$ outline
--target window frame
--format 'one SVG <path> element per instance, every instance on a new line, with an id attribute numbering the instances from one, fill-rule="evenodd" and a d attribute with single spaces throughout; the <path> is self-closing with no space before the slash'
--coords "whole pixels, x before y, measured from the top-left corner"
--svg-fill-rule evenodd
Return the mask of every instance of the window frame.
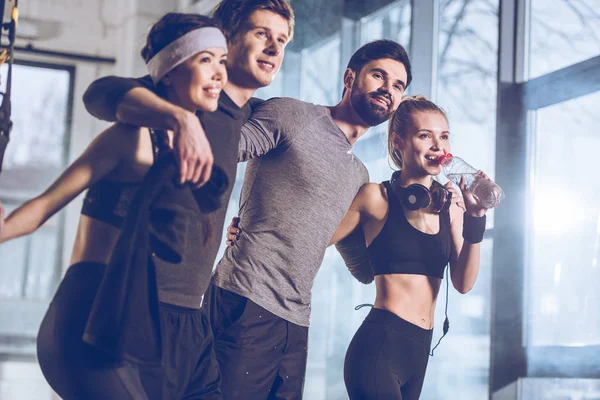
<path id="1" fill-rule="evenodd" d="M 534 377 L 571 378 L 577 377 L 596 378 L 600 377 L 600 365 L 583 361 L 591 359 L 600 360 L 600 346 L 586 346 L 578 348 L 561 346 L 545 347 L 526 346 L 527 286 L 526 274 L 531 251 L 528 239 L 528 207 L 530 196 L 534 132 L 536 112 L 540 108 L 574 99 L 600 90 L 600 55 L 527 81 L 529 47 L 530 1 L 500 0 L 499 64 L 497 130 L 496 143 L 496 181 L 512 196 L 507 196 L 502 206 L 496 210 L 495 226 L 496 236 L 493 253 L 490 387 L 489 392 L 490 398 L 496 392 L 521 378 Z M 550 368 L 550 360 L 565 359 L 563 366 Z"/>
<path id="2" fill-rule="evenodd" d="M 62 143 L 63 151 L 63 155 L 61 161 L 61 169 L 67 168 L 69 157 L 69 150 L 71 146 L 71 125 L 73 110 L 73 99 L 75 80 L 75 66 L 39 61 L 18 58 L 14 60 L 14 65 L 27 67 L 48 69 L 53 70 L 66 71 L 69 75 L 67 100 L 65 117 L 65 130 Z M 57 244 L 58 249 L 55 264 L 55 276 L 53 286 L 56 286 L 56 281 L 59 277 L 59 273 L 63 262 L 63 252 L 61 251 L 64 245 L 65 227 L 65 219 L 64 214 L 60 214 L 57 226 L 57 233 L 58 237 Z M 15 204 L 20 204 L 27 200 L 19 196 L 8 196 L 0 195 L 0 201 Z M 26 261 L 23 280 L 26 281 L 27 274 L 30 267 L 29 261 Z M 21 283 L 21 298 L 26 299 L 25 288 L 25 282 Z M 32 237 L 27 235 L 27 248 L 31 247 Z M 10 149 L 10 140 L 7 148 Z M 14 78 L 14 70 L 13 72 L 13 80 Z M 13 131 L 10 135 L 14 135 Z"/>
<path id="3" fill-rule="evenodd" d="M 0 357 L 6 358 L 29 359 L 35 356 L 35 332 L 37 332 L 37 326 L 32 326 L 28 321 L 41 320 L 46 310 L 51 298 L 28 297 L 25 290 L 28 271 L 31 267 L 26 259 L 20 296 L 16 297 L 3 297 L 2 300 L 4 313 L 9 312 L 7 322 L 16 323 L 16 328 L 0 334 Z M 24 52 L 15 51 L 14 65 L 65 71 L 69 73 L 67 100 L 65 118 L 65 130 L 62 145 L 64 150 L 61 162 L 63 170 L 68 164 L 73 144 L 72 138 L 74 114 L 74 101 L 76 88 L 75 84 L 77 72 L 77 66 L 71 63 L 60 61 L 37 55 L 33 56 Z M 53 269 L 52 290 L 53 293 L 62 275 L 64 260 L 68 258 L 65 249 L 65 241 L 68 219 L 65 212 L 61 212 L 58 217 L 57 226 L 57 251 Z M 26 199 L 18 195 L 1 195 L 0 200 L 12 204 L 22 204 Z M 30 247 L 33 238 L 28 235 L 26 246 Z M 27 319 L 18 319 L 18 315 L 29 315 Z M 6 149 L 10 149 L 10 141 Z M 13 82 L 15 77 L 13 69 Z M 14 131 L 10 134 L 15 135 Z"/>

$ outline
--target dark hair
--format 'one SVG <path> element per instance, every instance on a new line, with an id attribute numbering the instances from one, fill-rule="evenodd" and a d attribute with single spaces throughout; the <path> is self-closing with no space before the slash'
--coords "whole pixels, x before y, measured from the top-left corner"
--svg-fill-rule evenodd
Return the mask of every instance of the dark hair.
<path id="1" fill-rule="evenodd" d="M 166 13 L 160 20 L 153 24 L 147 36 L 146 43 L 141 52 L 141 56 L 147 64 L 150 59 L 166 46 L 180 37 L 196 29 L 207 27 L 219 27 L 217 21 L 212 18 L 202 15 L 196 14 L 174 13 Z"/>
<path id="2" fill-rule="evenodd" d="M 285 19 L 288 23 L 289 28 L 288 31 L 289 40 L 291 40 L 294 30 L 295 18 L 293 10 L 287 0 L 222 0 L 215 8 L 213 12 L 213 16 L 220 24 L 228 40 L 231 41 L 237 34 L 241 32 L 253 12 L 259 10 L 267 10 L 276 13 Z"/>
<path id="3" fill-rule="evenodd" d="M 395 133 L 401 137 L 406 137 L 407 129 L 412 123 L 412 117 L 415 112 L 432 112 L 441 114 L 448 121 L 445 111 L 427 98 L 421 95 L 404 97 L 389 122 L 388 135 L 388 152 L 392 162 L 400 169 L 402 169 L 402 159 L 401 155 L 394 146 L 393 139 Z"/>
<path id="4" fill-rule="evenodd" d="M 348 69 L 352 69 L 358 75 L 366 64 L 372 61 L 387 58 L 395 60 L 403 64 L 407 73 L 407 77 L 406 88 L 411 83 L 412 77 L 410 61 L 407 53 L 404 47 L 395 41 L 382 39 L 370 42 L 362 46 L 352 55 L 347 66 Z M 345 87 L 342 96 L 346 91 Z"/>

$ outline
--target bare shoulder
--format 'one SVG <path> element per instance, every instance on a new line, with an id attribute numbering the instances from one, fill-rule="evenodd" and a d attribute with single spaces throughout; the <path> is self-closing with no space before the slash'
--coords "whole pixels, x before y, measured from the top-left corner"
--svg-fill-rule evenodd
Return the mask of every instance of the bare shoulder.
<path id="1" fill-rule="evenodd" d="M 133 142 L 137 141 L 142 131 L 146 128 L 142 128 L 131 125 L 119 123 L 114 123 L 107 128 L 95 137 L 95 141 L 98 142 L 107 143 L 124 144 L 127 142 Z"/>
<path id="2" fill-rule="evenodd" d="M 371 182 L 363 185 L 359 191 L 359 195 L 364 196 L 367 198 L 372 198 L 374 199 L 380 197 L 387 197 L 385 188 L 384 184 Z"/>
<path id="3" fill-rule="evenodd" d="M 116 142 L 123 143 L 127 141 L 137 141 L 140 136 L 145 132 L 147 132 L 147 128 L 144 128 L 132 125 L 120 123 L 114 123 L 104 131 L 101 135 L 105 135 Z"/>
<path id="4" fill-rule="evenodd" d="M 363 185 L 358 195 L 360 198 L 360 202 L 362 206 L 362 210 L 373 217 L 379 219 L 384 218 L 388 210 L 388 204 L 387 191 L 384 185 L 379 183 L 368 183 Z"/>
<path id="5" fill-rule="evenodd" d="M 127 124 L 115 123 L 99 134 L 94 141 L 103 148 L 109 150 L 121 158 L 128 158 L 139 151 L 140 148 L 146 144 L 146 142 L 150 140 L 147 129 Z"/>

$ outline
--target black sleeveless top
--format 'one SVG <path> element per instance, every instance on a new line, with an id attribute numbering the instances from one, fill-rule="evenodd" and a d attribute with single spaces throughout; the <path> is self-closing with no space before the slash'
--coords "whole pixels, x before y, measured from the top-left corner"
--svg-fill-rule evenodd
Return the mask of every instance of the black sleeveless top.
<path id="1" fill-rule="evenodd" d="M 201 261 L 204 256 L 197 246 L 208 236 L 205 227 L 210 226 L 209 213 L 221 208 L 219 199 L 228 187 L 227 176 L 214 165 L 210 181 L 199 189 L 193 191 L 189 185 L 179 185 L 178 168 L 173 152 L 161 156 L 149 170 L 134 197 L 124 222 L 88 319 L 83 337 L 84 340 L 120 358 L 144 364 L 165 364 L 168 360 L 162 360 L 162 338 L 159 301 L 188 308 L 199 309 L 202 296 L 209 285 L 212 266 Z"/>
<path id="2" fill-rule="evenodd" d="M 373 266 L 374 275 L 389 274 L 418 274 L 443 279 L 444 270 L 450 259 L 451 251 L 450 218 L 449 212 L 443 212 L 439 214 L 439 232 L 435 234 L 428 234 L 420 231 L 411 225 L 406 218 L 400 200 L 395 194 L 389 181 L 382 182 L 387 189 L 389 208 L 387 219 L 381 231 L 367 249 Z"/>
<path id="3" fill-rule="evenodd" d="M 101 179 L 89 187 L 84 199 L 81 214 L 109 224 L 117 228 L 121 228 L 134 197 L 142 182 L 123 182 Z M 150 132 L 153 150 L 154 160 L 164 153 L 170 151 L 167 134 L 163 131 L 156 131 L 151 129 Z"/>

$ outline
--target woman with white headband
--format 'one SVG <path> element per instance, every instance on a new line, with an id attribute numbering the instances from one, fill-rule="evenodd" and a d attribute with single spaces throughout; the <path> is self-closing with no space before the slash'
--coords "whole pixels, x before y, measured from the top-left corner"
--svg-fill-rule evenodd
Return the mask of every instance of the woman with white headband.
<path id="1" fill-rule="evenodd" d="M 43 372 L 50 385 L 64 399 L 171 399 L 188 398 L 221 399 L 220 375 L 214 354 L 211 329 L 201 312 L 201 298 L 209 282 L 210 272 L 190 270 L 197 264 L 193 250 L 195 240 L 209 240 L 210 220 L 205 214 L 211 211 L 227 182 L 215 180 L 200 194 L 174 181 L 177 171 L 170 149 L 173 133 L 115 124 L 100 134 L 77 160 L 41 195 L 29 201 L 4 218 L 4 210 L 0 203 L 0 243 L 31 233 L 87 188 L 69 268 L 50 305 L 38 335 L 38 358 Z M 142 54 L 152 78 L 168 101 L 193 112 L 216 110 L 220 93 L 227 80 L 225 65 L 227 50 L 225 38 L 212 19 L 201 15 L 169 13 L 152 27 Z"/>

